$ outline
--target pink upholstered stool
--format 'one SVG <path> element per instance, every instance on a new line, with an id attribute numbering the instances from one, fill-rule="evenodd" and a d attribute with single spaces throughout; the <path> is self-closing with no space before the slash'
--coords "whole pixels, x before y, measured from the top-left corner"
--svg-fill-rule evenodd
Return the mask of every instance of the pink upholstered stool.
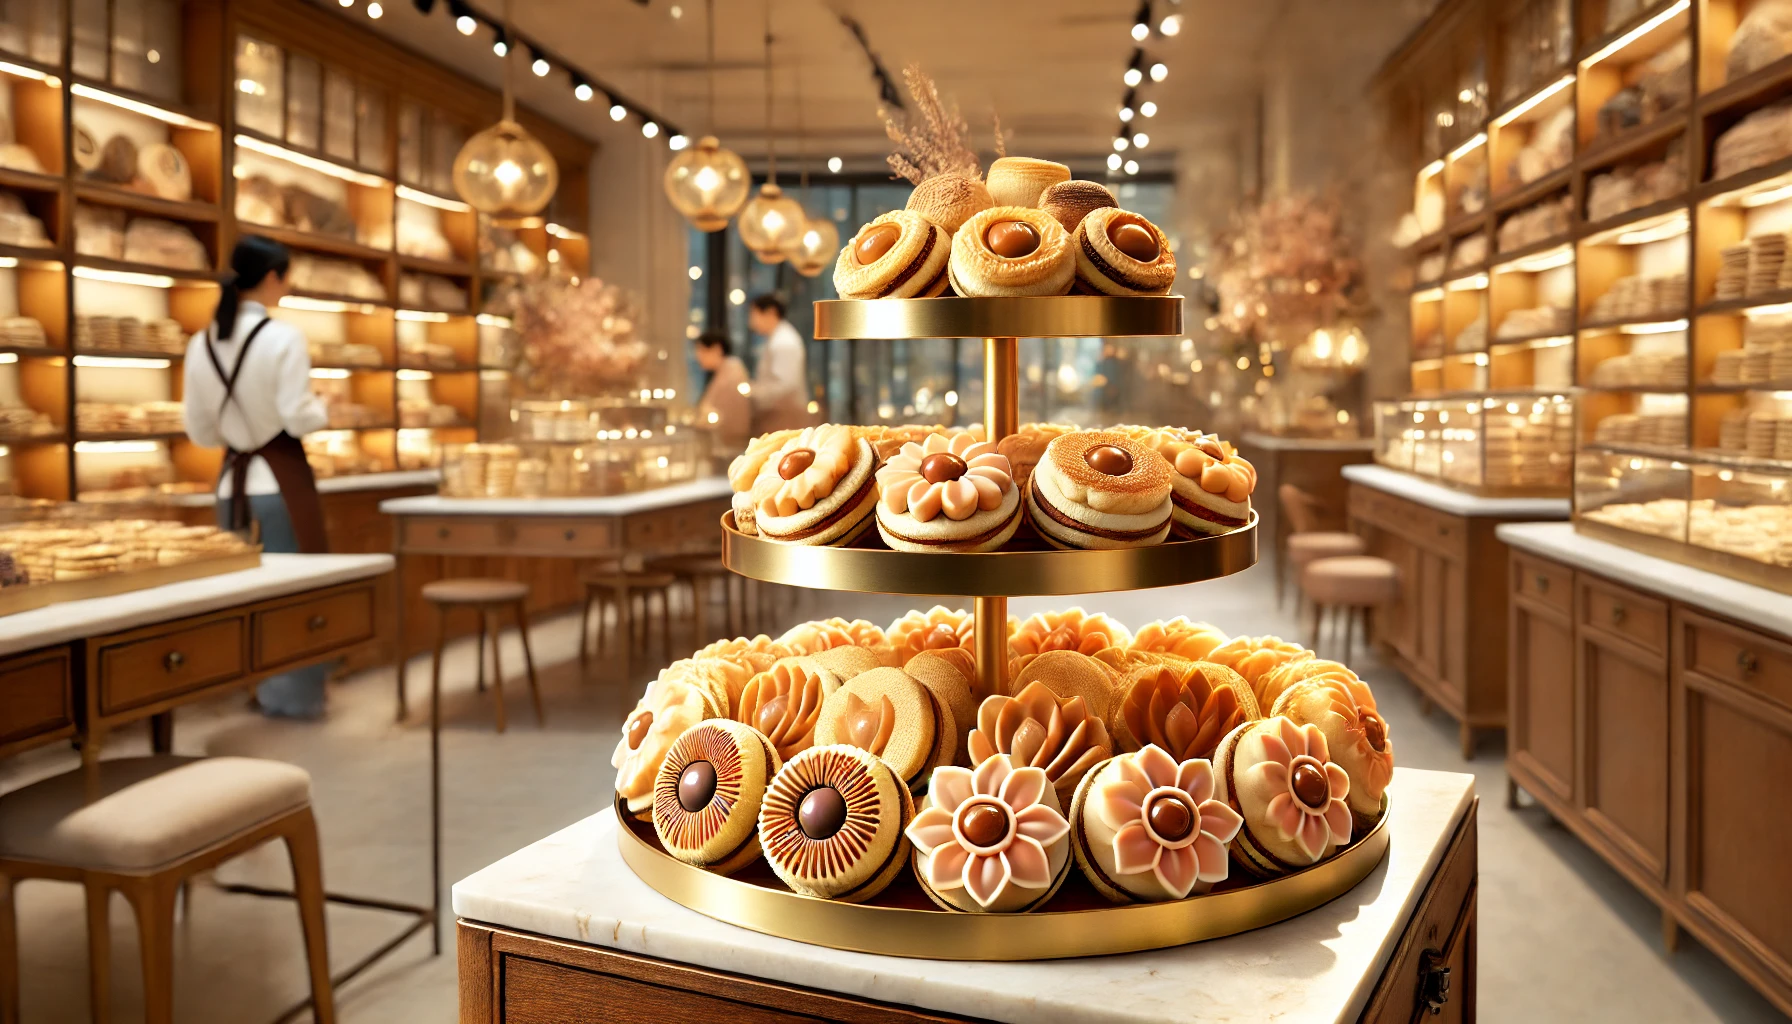
<path id="1" fill-rule="evenodd" d="M 1298 582 L 1305 566 L 1316 559 L 1366 554 L 1366 542 L 1356 534 L 1347 531 L 1323 529 L 1327 518 L 1318 499 L 1291 484 L 1284 484 L 1278 490 L 1278 499 L 1284 516 L 1292 527 L 1277 565 L 1276 593 L 1277 607 L 1281 607 L 1284 581 L 1289 574 Z"/>
<path id="2" fill-rule="evenodd" d="M 1335 608 L 1344 612 L 1343 660 L 1348 664 L 1352 651 L 1351 632 L 1353 621 L 1361 620 L 1365 646 L 1368 642 L 1367 611 L 1392 603 L 1398 596 L 1399 581 L 1397 567 L 1386 559 L 1364 555 L 1348 555 L 1315 559 L 1301 569 L 1300 586 L 1306 598 L 1313 603 L 1312 646 L 1318 648 L 1326 614 Z"/>

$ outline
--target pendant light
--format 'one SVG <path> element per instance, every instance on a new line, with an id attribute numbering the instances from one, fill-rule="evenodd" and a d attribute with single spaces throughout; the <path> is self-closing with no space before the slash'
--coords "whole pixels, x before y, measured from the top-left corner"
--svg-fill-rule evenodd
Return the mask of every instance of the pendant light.
<path id="1" fill-rule="evenodd" d="M 768 147 L 768 180 L 741 212 L 738 228 L 742 242 L 764 263 L 775 264 L 785 261 L 784 242 L 792 235 L 801 234 L 805 219 L 802 209 L 796 201 L 784 195 L 776 183 L 776 141 L 772 115 L 772 90 L 770 0 L 766 1 L 765 14 L 765 74 L 766 120 Z"/>
<path id="2" fill-rule="evenodd" d="M 694 148 L 685 150 L 670 162 L 664 176 L 664 190 L 677 211 L 699 230 L 707 232 L 721 231 L 748 200 L 750 177 L 745 163 L 739 155 L 721 146 L 713 134 L 700 138 Z M 709 127 L 715 131 L 715 0 L 708 0 Z"/>
<path id="3" fill-rule="evenodd" d="M 500 122 L 470 137 L 455 159 L 451 176 L 458 195 L 476 210 L 489 216 L 501 224 L 518 222 L 538 214 L 552 198 L 558 186 L 557 163 L 545 146 L 515 120 L 511 70 L 519 47 L 510 44 L 504 54 L 503 113 Z M 503 32 L 508 40 L 512 28 L 510 0 L 505 0 Z"/>

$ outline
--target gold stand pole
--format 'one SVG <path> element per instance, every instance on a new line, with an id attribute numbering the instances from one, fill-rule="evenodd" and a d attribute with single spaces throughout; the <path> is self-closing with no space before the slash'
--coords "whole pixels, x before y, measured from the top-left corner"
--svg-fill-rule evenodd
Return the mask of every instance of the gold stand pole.
<path id="1" fill-rule="evenodd" d="M 984 339 L 984 426 L 987 439 L 993 442 L 1014 432 L 1018 425 L 1018 339 L 1009 337 Z M 974 605 L 976 653 L 980 682 L 979 700 L 989 695 L 1006 693 L 1007 634 L 1007 596 L 977 597 Z"/>

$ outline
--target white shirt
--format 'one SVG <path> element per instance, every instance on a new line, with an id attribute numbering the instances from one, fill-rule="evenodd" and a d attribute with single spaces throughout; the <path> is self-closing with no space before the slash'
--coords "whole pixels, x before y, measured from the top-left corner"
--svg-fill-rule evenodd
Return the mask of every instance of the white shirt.
<path id="1" fill-rule="evenodd" d="M 806 415 L 807 393 L 805 345 L 801 334 L 787 321 L 780 321 L 770 334 L 758 361 L 751 387 L 752 405 L 762 414 L 757 429 L 764 431 L 802 424 Z"/>
<path id="2" fill-rule="evenodd" d="M 190 340 L 184 366 L 184 418 L 187 435 L 198 445 L 250 452 L 258 450 L 283 431 L 297 438 L 328 425 L 327 409 L 310 388 L 311 365 L 305 336 L 295 325 L 272 319 L 260 333 L 244 358 L 231 401 L 224 406 L 225 385 L 206 350 L 210 331 L 201 331 Z M 226 374 L 235 369 L 243 340 L 256 325 L 269 318 L 265 305 L 247 300 L 240 307 L 233 336 L 217 344 L 217 356 Z M 279 494 L 278 482 L 264 460 L 258 457 L 251 461 L 245 489 L 249 495 Z M 216 491 L 219 498 L 232 497 L 230 477 L 223 476 Z"/>

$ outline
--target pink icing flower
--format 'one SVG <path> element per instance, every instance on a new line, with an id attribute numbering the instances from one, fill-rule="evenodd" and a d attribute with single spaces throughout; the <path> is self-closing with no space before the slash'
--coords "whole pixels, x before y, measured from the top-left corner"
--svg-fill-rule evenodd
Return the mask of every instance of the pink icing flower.
<path id="1" fill-rule="evenodd" d="M 1185 898 L 1197 883 L 1213 884 L 1228 878 L 1227 846 L 1242 828 L 1243 817 L 1215 797 L 1216 786 L 1210 761 L 1196 758 L 1178 764 L 1165 750 L 1153 744 L 1117 760 L 1118 778 L 1107 774 L 1091 793 L 1096 811 L 1108 827 L 1117 831 L 1112 842 L 1118 874 L 1135 874 L 1149 871 L 1176 898 Z"/>
<path id="2" fill-rule="evenodd" d="M 1340 766 L 1330 762 L 1326 739 L 1316 725 L 1297 726 L 1287 718 L 1277 717 L 1278 732 L 1261 737 L 1266 759 L 1246 769 L 1262 778 L 1273 793 L 1266 810 L 1269 822 L 1281 832 L 1283 839 L 1295 842 L 1315 862 L 1329 842 L 1341 845 L 1350 841 L 1353 821 L 1344 799 L 1349 789 L 1348 776 Z"/>
<path id="3" fill-rule="evenodd" d="M 967 431 L 948 438 L 940 434 L 929 435 L 923 443 L 909 442 L 876 473 L 881 500 L 886 510 L 894 514 L 908 513 L 915 519 L 925 523 L 944 513 L 950 521 L 963 521 L 979 511 L 997 510 L 1014 487 L 1009 459 L 997 452 L 996 445 L 983 442 Z"/>
<path id="4" fill-rule="evenodd" d="M 1070 828 L 1062 813 L 1040 800 L 1053 786 L 1043 769 L 1031 767 L 1014 768 L 1006 755 L 994 755 L 974 770 L 944 765 L 933 770 L 928 806 L 918 813 L 905 834 L 925 858 L 926 881 L 938 891 L 964 887 L 980 907 L 988 907 L 1010 887 L 1045 890 L 1054 880 L 1046 845 L 1060 841 Z"/>

